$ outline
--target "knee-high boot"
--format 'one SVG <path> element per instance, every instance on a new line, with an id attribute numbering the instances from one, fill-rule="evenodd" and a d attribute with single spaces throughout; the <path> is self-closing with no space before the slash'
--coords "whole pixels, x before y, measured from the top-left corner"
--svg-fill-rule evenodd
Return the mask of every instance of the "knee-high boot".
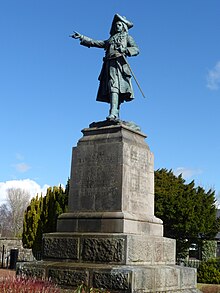
<path id="1" fill-rule="evenodd" d="M 118 119 L 119 117 L 119 98 L 117 93 L 111 93 L 110 100 L 110 106 L 109 117 L 108 115 L 107 119 Z"/>

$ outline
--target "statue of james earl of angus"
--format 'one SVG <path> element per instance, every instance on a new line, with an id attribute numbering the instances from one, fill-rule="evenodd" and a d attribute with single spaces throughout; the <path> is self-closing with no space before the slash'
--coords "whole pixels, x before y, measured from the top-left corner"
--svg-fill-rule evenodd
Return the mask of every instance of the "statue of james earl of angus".
<path id="1" fill-rule="evenodd" d="M 95 40 L 76 32 L 71 37 L 75 39 L 80 39 L 80 44 L 87 47 L 92 47 L 103 48 L 105 51 L 105 56 L 103 59 L 103 64 L 99 79 L 100 83 L 97 96 L 97 101 L 106 102 L 110 104 L 109 116 L 105 119 L 110 120 L 119 120 L 119 109 L 121 104 L 125 101 L 127 102 L 133 100 L 134 96 L 131 81 L 131 69 L 127 62 L 126 57 L 135 56 L 139 54 L 139 50 L 133 38 L 128 34 L 128 30 L 133 27 L 133 23 L 118 14 L 115 14 L 112 23 L 110 31 L 110 38 L 106 40 Z"/>

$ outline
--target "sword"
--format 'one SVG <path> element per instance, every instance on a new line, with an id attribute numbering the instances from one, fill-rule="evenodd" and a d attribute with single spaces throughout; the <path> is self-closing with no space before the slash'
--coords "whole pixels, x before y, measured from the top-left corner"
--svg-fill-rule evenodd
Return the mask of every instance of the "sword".
<path id="1" fill-rule="evenodd" d="M 140 91 L 143 97 L 146 98 L 146 97 L 143 92 L 137 79 L 133 71 L 130 66 L 130 65 L 124 55 L 123 54 L 121 55 L 128 66 L 130 71 L 131 71 L 131 73 Z"/>

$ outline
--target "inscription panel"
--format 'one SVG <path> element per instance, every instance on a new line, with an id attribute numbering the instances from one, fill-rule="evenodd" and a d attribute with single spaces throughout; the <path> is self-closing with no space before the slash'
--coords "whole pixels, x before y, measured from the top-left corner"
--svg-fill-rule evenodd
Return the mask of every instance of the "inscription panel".
<path id="1" fill-rule="evenodd" d="M 126 206 L 128 211 L 132 212 L 137 214 L 144 210 L 148 214 L 154 214 L 154 203 L 153 188 L 154 184 L 152 175 L 151 174 L 151 168 L 153 171 L 153 166 L 151 158 L 151 153 L 147 146 L 133 143 L 132 145 L 128 144 L 124 145 L 124 163 L 123 178 L 124 182 L 123 187 L 123 192 L 126 196 L 129 203 L 124 202 L 124 206 Z"/>
<path id="2" fill-rule="evenodd" d="M 87 132 L 87 137 L 82 138 L 79 142 L 76 148 L 73 149 L 73 154 L 70 185 L 69 208 L 70 212 L 79 211 L 86 211 L 90 212 L 97 211 L 127 211 L 135 214 L 146 213 L 152 215 L 154 212 L 154 200 L 150 193 L 154 184 L 153 184 L 150 172 L 153 172 L 153 162 L 151 153 L 148 146 L 144 141 L 142 136 L 130 132 L 125 130 L 118 129 L 117 133 L 108 133 L 103 129 L 96 136 L 93 132 L 90 136 Z"/>
<path id="3" fill-rule="evenodd" d="M 120 144 L 118 143 L 111 143 L 101 144 L 97 142 L 94 143 L 89 145 L 79 146 L 77 150 L 77 154 L 75 162 L 75 164 L 80 165 L 80 164 L 84 165 L 86 164 L 87 166 L 96 164 L 97 165 L 103 165 L 115 164 L 119 163 L 121 159 L 120 154 Z"/>
<path id="4" fill-rule="evenodd" d="M 93 146 L 81 147 L 75 155 L 73 160 L 72 169 L 72 178 L 70 185 L 70 191 L 74 196 L 74 198 L 70 196 L 70 211 L 110 211 L 121 210 L 121 187 L 122 183 L 121 174 L 122 167 L 120 163 L 118 144 L 111 144 L 109 145 Z"/>
<path id="5" fill-rule="evenodd" d="M 128 165 L 132 168 L 138 169 L 139 170 L 144 173 L 146 173 L 148 169 L 148 154 L 149 150 L 146 148 L 140 148 L 139 146 L 133 145 L 132 146 L 128 147 L 126 153 L 126 161 Z"/>
<path id="6" fill-rule="evenodd" d="M 85 167 L 87 166 L 82 166 L 77 169 L 77 170 L 76 174 L 74 178 L 74 183 L 72 184 L 73 188 L 100 188 L 104 187 L 113 186 L 118 183 L 119 176 L 121 171 L 119 170 L 121 170 L 120 166 L 114 166 L 114 168 L 112 168 L 104 166 L 91 166 Z"/>

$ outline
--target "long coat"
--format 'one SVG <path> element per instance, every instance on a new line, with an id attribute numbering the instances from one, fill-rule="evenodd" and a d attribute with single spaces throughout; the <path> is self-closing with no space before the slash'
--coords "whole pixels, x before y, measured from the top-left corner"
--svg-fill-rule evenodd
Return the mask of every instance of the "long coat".
<path id="1" fill-rule="evenodd" d="M 97 101 L 105 102 L 110 103 L 110 92 L 117 92 L 119 95 L 119 103 L 123 103 L 125 101 L 131 101 L 133 98 L 133 91 L 131 83 L 131 73 L 128 65 L 125 60 L 126 56 L 135 56 L 139 54 L 139 50 L 133 38 L 129 36 L 127 32 L 119 33 L 112 36 L 107 40 L 95 40 L 82 35 L 80 44 L 85 46 L 90 47 L 104 48 L 105 52 L 105 56 L 103 59 L 103 64 L 101 72 L 99 78 L 100 83 L 97 96 Z M 118 52 L 119 47 L 125 48 L 125 56 Z"/>

